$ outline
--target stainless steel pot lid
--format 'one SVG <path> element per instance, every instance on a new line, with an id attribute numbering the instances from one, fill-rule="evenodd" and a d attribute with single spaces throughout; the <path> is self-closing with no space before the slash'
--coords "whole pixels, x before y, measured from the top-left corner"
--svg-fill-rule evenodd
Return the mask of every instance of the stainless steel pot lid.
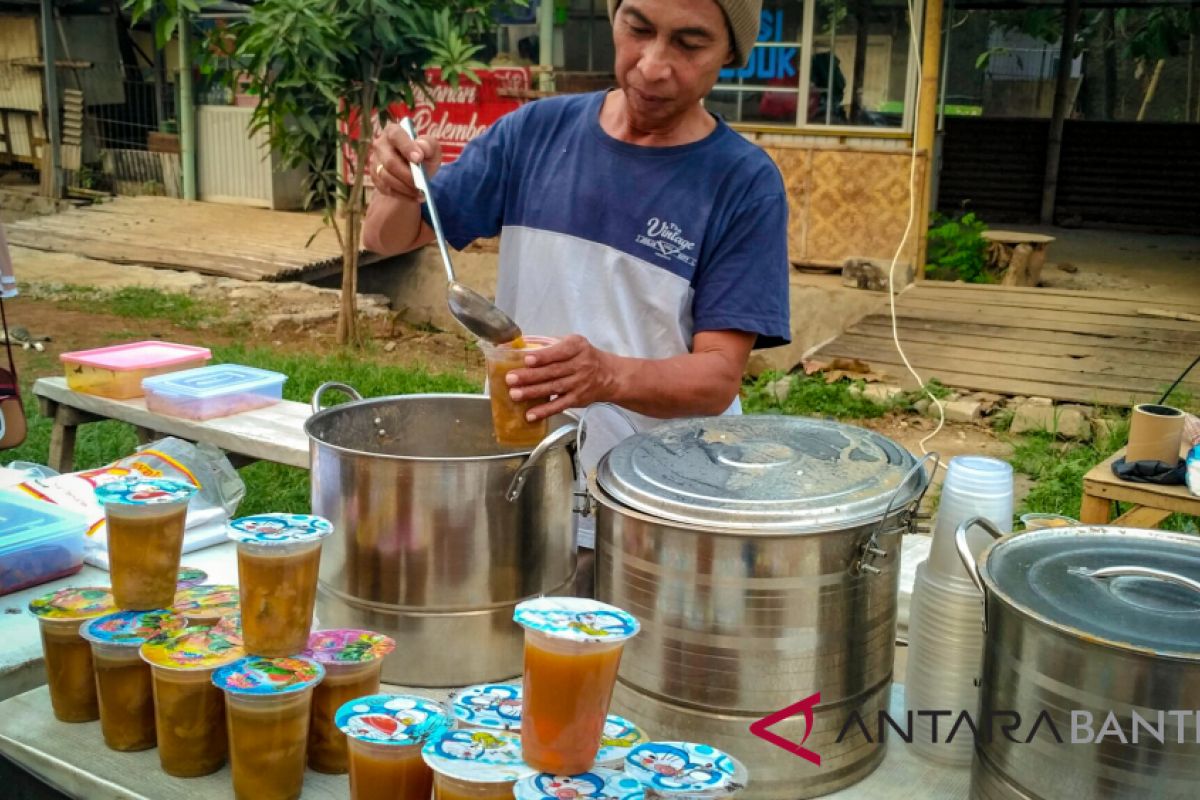
<path id="1" fill-rule="evenodd" d="M 1112 647 L 1191 659 L 1200 658 L 1200 538 L 1183 534 L 1113 527 L 1040 529 L 1006 538 L 989 548 L 981 576 L 989 589 L 1019 610 L 1037 617 L 1054 628 Z"/>
<path id="2" fill-rule="evenodd" d="M 655 517 L 702 526 L 800 532 L 840 529 L 882 518 L 894 492 L 900 491 L 892 508 L 903 509 L 923 492 L 928 479 L 911 454 L 884 436 L 865 429 L 829 421 L 787 416 L 724 416 L 670 421 L 623 441 L 601 459 L 596 473 L 599 486 L 619 504 Z"/>

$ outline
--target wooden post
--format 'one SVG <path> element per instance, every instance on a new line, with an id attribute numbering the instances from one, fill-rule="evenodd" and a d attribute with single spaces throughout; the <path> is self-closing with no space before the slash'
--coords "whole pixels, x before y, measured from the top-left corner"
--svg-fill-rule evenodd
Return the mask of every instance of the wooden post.
<path id="1" fill-rule="evenodd" d="M 924 279 L 927 244 L 928 221 L 931 208 L 932 188 L 937 180 L 933 159 L 937 119 L 943 0 L 926 0 L 924 13 L 922 59 L 919 94 L 914 134 L 918 153 L 925 153 L 926 163 L 922 183 L 916 195 L 917 216 L 915 222 L 918 233 L 918 246 L 916 262 L 916 276 L 918 280 Z"/>
<path id="2" fill-rule="evenodd" d="M 40 0 L 41 22 L 42 57 L 44 65 L 44 84 L 46 109 L 45 128 L 46 138 L 44 146 L 48 149 L 48 157 L 45 153 L 41 161 L 43 169 L 49 169 L 49 178 L 43 176 L 42 185 L 47 187 L 49 196 L 58 199 L 61 195 L 60 151 L 61 133 L 59 98 L 56 68 L 57 57 L 56 36 L 53 7 L 53 0 Z"/>
<path id="3" fill-rule="evenodd" d="M 1063 32 L 1053 109 L 1046 151 L 1046 161 L 1040 219 L 1043 224 L 1052 224 L 1056 202 L 1063 133 L 1066 118 L 1069 112 L 1068 102 L 1074 42 L 1080 16 L 1080 0 L 1067 0 L 1064 10 Z"/>

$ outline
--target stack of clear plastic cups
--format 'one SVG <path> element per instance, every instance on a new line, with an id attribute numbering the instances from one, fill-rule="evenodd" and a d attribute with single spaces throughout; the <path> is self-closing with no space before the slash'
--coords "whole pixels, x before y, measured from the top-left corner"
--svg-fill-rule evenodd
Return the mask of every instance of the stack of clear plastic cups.
<path id="1" fill-rule="evenodd" d="M 451 731 L 427 743 L 422 750 L 422 757 L 434 773 L 434 800 L 512 800 L 514 783 L 537 772 L 523 761 L 520 737 L 511 734 L 481 730 L 460 730 Z"/>
<path id="2" fill-rule="evenodd" d="M 236 586 L 221 584 L 200 584 L 179 589 L 176 593 L 173 610 L 185 615 L 190 625 L 212 625 L 224 618 L 240 614 L 240 596 Z"/>
<path id="3" fill-rule="evenodd" d="M 354 629 L 338 629 L 312 632 L 304 656 L 322 664 L 326 671 L 325 677 L 313 692 L 307 761 L 310 769 L 327 774 L 343 774 L 349 770 L 347 740 L 335 718 L 341 708 L 351 700 L 377 694 L 380 687 L 380 676 L 384 658 L 395 648 L 395 642 L 391 638 L 374 632 Z M 416 757 L 419 762 L 419 747 Z"/>
<path id="4" fill-rule="evenodd" d="M 304 780 L 312 690 L 324 678 L 324 668 L 312 660 L 300 657 L 273 658 L 249 656 L 217 670 L 212 676 L 212 684 L 224 692 L 233 789 L 236 800 L 296 800 L 301 796 Z"/>
<path id="5" fill-rule="evenodd" d="M 955 545 L 956 528 L 974 516 L 986 517 L 1005 533 L 1012 530 L 1013 502 L 1013 468 L 1004 461 L 980 456 L 962 456 L 951 459 L 942 489 L 929 558 L 917 567 L 909 618 L 909 649 L 905 685 L 907 706 L 914 714 L 914 751 L 921 756 L 945 765 L 965 766 L 971 764 L 974 748 L 974 732 L 965 722 L 954 728 L 964 710 L 975 720 L 978 710 L 978 686 L 983 644 L 983 597 L 967 575 Z M 993 540 L 984 531 L 971 531 L 969 539 L 973 552 L 979 553 Z M 950 710 L 950 718 L 915 713 L 922 710 Z"/>
<path id="6" fill-rule="evenodd" d="M 215 626 L 195 626 L 158 635 L 141 646 L 141 657 L 151 666 L 159 759 L 163 771 L 174 777 L 187 778 L 208 775 L 220 769 L 226 762 L 228 751 L 224 697 L 210 680 L 214 670 L 244 657 L 240 636 L 222 621 Z"/>
<path id="7" fill-rule="evenodd" d="M 749 783 L 750 776 L 745 766 L 734 757 L 710 745 L 687 742 L 670 741 L 666 742 L 649 742 L 636 746 L 626 758 L 624 773 L 642 784 L 645 800 L 719 800 L 738 797 Z"/>
<path id="8" fill-rule="evenodd" d="M 187 625 L 184 616 L 168 610 L 124 611 L 91 620 L 80 628 L 80 635 L 91 644 L 95 673 L 101 728 L 104 743 L 112 750 L 127 752 L 138 751 L 155 747 L 157 743 L 151 669 L 140 656 L 140 646 L 158 634 L 180 630 Z"/>
<path id="9" fill-rule="evenodd" d="M 562 800 L 566 798 L 594 798 L 606 800 L 644 800 L 644 789 L 639 781 L 619 771 L 601 768 L 596 768 L 589 772 L 572 776 L 558 776 L 547 773 L 541 773 L 519 780 L 513 790 L 514 800 Z"/>
<path id="10" fill-rule="evenodd" d="M 100 718 L 91 646 L 80 634 L 81 625 L 91 619 L 109 614 L 116 610 L 110 589 L 98 587 L 64 588 L 41 596 L 29 602 L 29 611 L 38 619 L 43 649 L 50 698 L 55 717 L 62 722 L 82 722 L 93 721 Z"/>
<path id="11" fill-rule="evenodd" d="M 107 545 L 113 594 L 118 607 L 123 610 L 151 610 L 171 607 L 177 587 L 188 506 L 197 489 L 195 485 L 168 479 L 135 477 L 121 479 L 96 487 L 95 498 L 105 509 Z"/>
<path id="12" fill-rule="evenodd" d="M 336 710 L 335 725 L 347 737 L 351 800 L 429 800 L 433 786 L 433 772 L 422 756 L 422 749 L 428 742 L 440 738 L 451 726 L 450 716 L 442 705 L 418 696 L 377 694 L 351 700 Z"/>
<path id="13" fill-rule="evenodd" d="M 568 775 L 585 773 L 594 766 L 606 721 L 624 644 L 641 629 L 633 615 L 613 606 L 585 598 L 545 597 L 520 603 L 514 611 L 514 620 L 525 629 L 523 700 L 521 739 L 525 761 L 539 771 Z"/>
<path id="14" fill-rule="evenodd" d="M 270 657 L 284 657 L 300 654 L 307 646 L 313 618 L 322 539 L 332 533 L 333 525 L 320 516 L 274 513 L 241 518 L 229 523 L 228 534 L 237 544 L 242 629 L 247 653 Z"/>

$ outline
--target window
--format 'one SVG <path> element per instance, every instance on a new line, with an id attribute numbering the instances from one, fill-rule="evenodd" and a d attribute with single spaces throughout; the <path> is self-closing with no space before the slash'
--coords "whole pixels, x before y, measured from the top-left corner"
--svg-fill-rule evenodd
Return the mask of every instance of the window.
<path id="1" fill-rule="evenodd" d="M 723 70 L 706 102 L 707 108 L 724 116 L 729 122 L 784 128 L 863 128 L 906 130 L 910 125 L 912 95 L 917 78 L 911 52 L 908 6 L 905 0 L 764 0 L 759 38 L 746 68 Z"/>

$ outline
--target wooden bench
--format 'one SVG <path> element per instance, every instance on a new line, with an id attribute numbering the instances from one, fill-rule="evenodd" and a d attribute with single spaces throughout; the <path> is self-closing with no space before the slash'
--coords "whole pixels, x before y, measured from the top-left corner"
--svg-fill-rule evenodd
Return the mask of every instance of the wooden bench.
<path id="1" fill-rule="evenodd" d="M 267 461 L 308 469 L 309 465 L 309 443 L 302 426 L 311 414 L 310 405 L 286 400 L 271 406 L 202 422 L 164 415 L 147 410 L 144 399 L 117 400 L 73 391 L 67 387 L 65 377 L 37 379 L 33 387 L 42 415 L 54 420 L 47 465 L 60 472 L 73 472 L 76 430 L 81 425 L 108 420 L 117 420 L 135 426 L 141 444 L 166 436 L 172 436 L 193 442 L 210 444 L 226 452 L 236 468 L 257 461 Z"/>
<path id="2" fill-rule="evenodd" d="M 1126 453 L 1124 448 L 1090 470 L 1083 478 L 1083 492 L 1080 521 L 1089 524 L 1110 524 L 1131 527 L 1154 528 L 1172 513 L 1200 516 L 1200 497 L 1191 494 L 1186 486 L 1164 486 L 1124 481 L 1112 473 L 1112 464 Z M 1111 521 L 1113 502 L 1124 502 L 1132 504 L 1132 508 Z"/>

